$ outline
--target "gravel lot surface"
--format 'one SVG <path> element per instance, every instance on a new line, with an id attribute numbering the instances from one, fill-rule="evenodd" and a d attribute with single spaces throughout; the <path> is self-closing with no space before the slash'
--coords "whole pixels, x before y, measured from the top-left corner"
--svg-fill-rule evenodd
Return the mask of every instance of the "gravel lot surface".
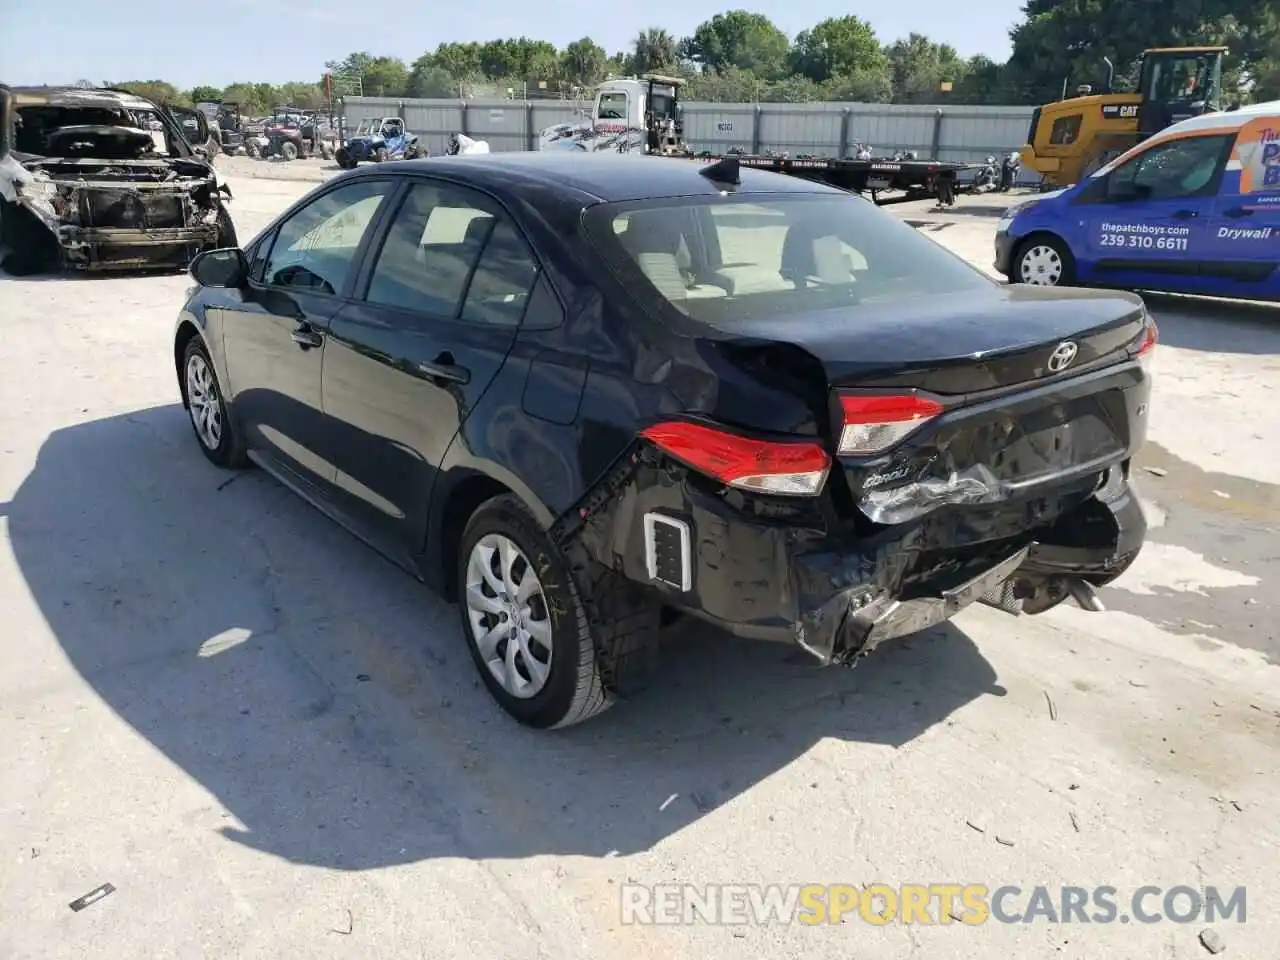
<path id="1" fill-rule="evenodd" d="M 0 958 L 370 958 L 620 960 L 631 958 L 1183 958 L 1209 955 L 1199 936 L 1211 925 L 1232 957 L 1275 958 L 1280 870 L 1280 316 L 1271 309 L 1150 297 L 1161 330 L 1151 436 L 1137 473 L 1153 532 L 1138 565 L 1105 594 L 1101 615 L 1064 607 L 1032 619 L 975 607 L 950 624 L 883 649 L 854 671 L 816 669 L 783 648 L 738 642 L 696 626 L 674 631 L 654 690 L 587 725 L 550 736 L 520 729 L 498 712 L 476 680 L 453 610 L 257 470 L 232 481 L 201 458 L 178 400 L 170 337 L 187 276 L 15 279 L 0 275 L 0 783 Z M 827 925 L 634 925 L 621 922 L 622 885 L 670 883 L 975 883 L 1023 888 L 1004 909 L 1025 912 L 1034 886 L 1115 886 L 1121 915 L 1139 886 L 1247 887 L 1248 922 L 869 924 L 855 914 Z M 286 164 L 230 159 L 234 215 L 244 240 L 332 169 L 320 160 Z M 934 239 L 985 268 L 998 201 L 972 198 L 945 215 L 900 207 Z M 68 904 L 109 882 L 115 891 L 77 912 Z"/>

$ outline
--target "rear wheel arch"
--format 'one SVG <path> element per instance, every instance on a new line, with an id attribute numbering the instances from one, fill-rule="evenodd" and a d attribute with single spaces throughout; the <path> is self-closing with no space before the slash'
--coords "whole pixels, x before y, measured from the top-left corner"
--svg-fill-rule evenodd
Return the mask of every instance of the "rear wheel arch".
<path id="1" fill-rule="evenodd" d="M 429 569 L 424 571 L 428 579 L 438 584 L 443 595 L 451 599 L 457 592 L 456 573 L 457 559 L 463 535 L 470 519 L 483 504 L 496 497 L 514 493 L 509 487 L 488 475 L 477 471 L 466 471 L 451 479 L 443 493 L 444 497 L 434 515 L 438 518 L 427 546 L 427 564 Z"/>

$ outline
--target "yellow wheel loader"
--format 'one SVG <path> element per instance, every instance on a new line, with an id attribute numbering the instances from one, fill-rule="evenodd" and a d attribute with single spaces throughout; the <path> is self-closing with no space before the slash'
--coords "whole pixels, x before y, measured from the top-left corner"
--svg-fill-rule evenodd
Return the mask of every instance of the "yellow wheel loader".
<path id="1" fill-rule="evenodd" d="M 1228 48 L 1217 46 L 1153 48 L 1143 52 L 1137 93 L 1113 93 L 1114 65 L 1105 57 L 1108 73 L 1104 91 L 1096 95 L 1087 84 L 1077 88 L 1077 96 L 1050 103 L 1035 109 L 1026 142 L 1020 153 L 1024 167 L 1039 172 L 1049 186 L 1063 187 L 1076 183 L 1150 135 L 1188 117 L 1222 109 L 1222 62 Z"/>

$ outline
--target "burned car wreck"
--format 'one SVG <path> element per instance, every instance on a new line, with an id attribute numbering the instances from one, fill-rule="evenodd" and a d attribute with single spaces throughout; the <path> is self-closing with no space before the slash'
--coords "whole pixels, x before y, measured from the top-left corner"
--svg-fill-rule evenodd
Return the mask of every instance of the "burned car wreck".
<path id="1" fill-rule="evenodd" d="M 202 250 L 237 244 L 237 237 L 226 204 L 231 192 L 200 150 L 191 146 L 169 109 L 123 91 L 75 88 L 0 88 L 0 245 L 9 250 L 2 266 L 12 274 L 28 274 L 63 268 L 95 270 L 183 268 Z"/>

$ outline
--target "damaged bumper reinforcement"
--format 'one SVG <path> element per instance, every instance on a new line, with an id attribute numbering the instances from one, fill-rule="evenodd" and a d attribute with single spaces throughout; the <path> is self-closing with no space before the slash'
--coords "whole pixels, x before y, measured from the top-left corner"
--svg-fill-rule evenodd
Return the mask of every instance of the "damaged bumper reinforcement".
<path id="1" fill-rule="evenodd" d="M 635 451 L 580 509 L 578 521 L 564 535 L 576 538 L 593 558 L 638 583 L 651 585 L 666 603 L 742 637 L 797 643 L 825 664 L 848 664 L 886 641 L 938 625 L 979 600 L 1013 614 L 1039 612 L 1074 596 L 1085 608 L 1093 587 L 1111 582 L 1133 562 L 1145 536 L 1146 522 L 1127 482 L 1127 464 L 1116 464 L 1051 490 L 986 504 L 940 507 L 913 521 L 854 532 L 824 504 L 757 498 L 707 483 L 704 478 L 648 450 Z"/>
<path id="2" fill-rule="evenodd" d="M 183 265 L 202 249 L 215 246 L 219 235 L 217 187 L 212 177 L 180 177 L 167 167 L 161 171 L 150 165 L 128 164 L 105 166 L 103 161 L 92 161 L 92 173 L 98 178 L 86 179 L 84 164 L 60 164 L 53 171 L 39 170 L 35 182 L 19 189 L 20 200 L 56 235 L 66 265 L 88 270 L 146 266 L 168 263 Z"/>

